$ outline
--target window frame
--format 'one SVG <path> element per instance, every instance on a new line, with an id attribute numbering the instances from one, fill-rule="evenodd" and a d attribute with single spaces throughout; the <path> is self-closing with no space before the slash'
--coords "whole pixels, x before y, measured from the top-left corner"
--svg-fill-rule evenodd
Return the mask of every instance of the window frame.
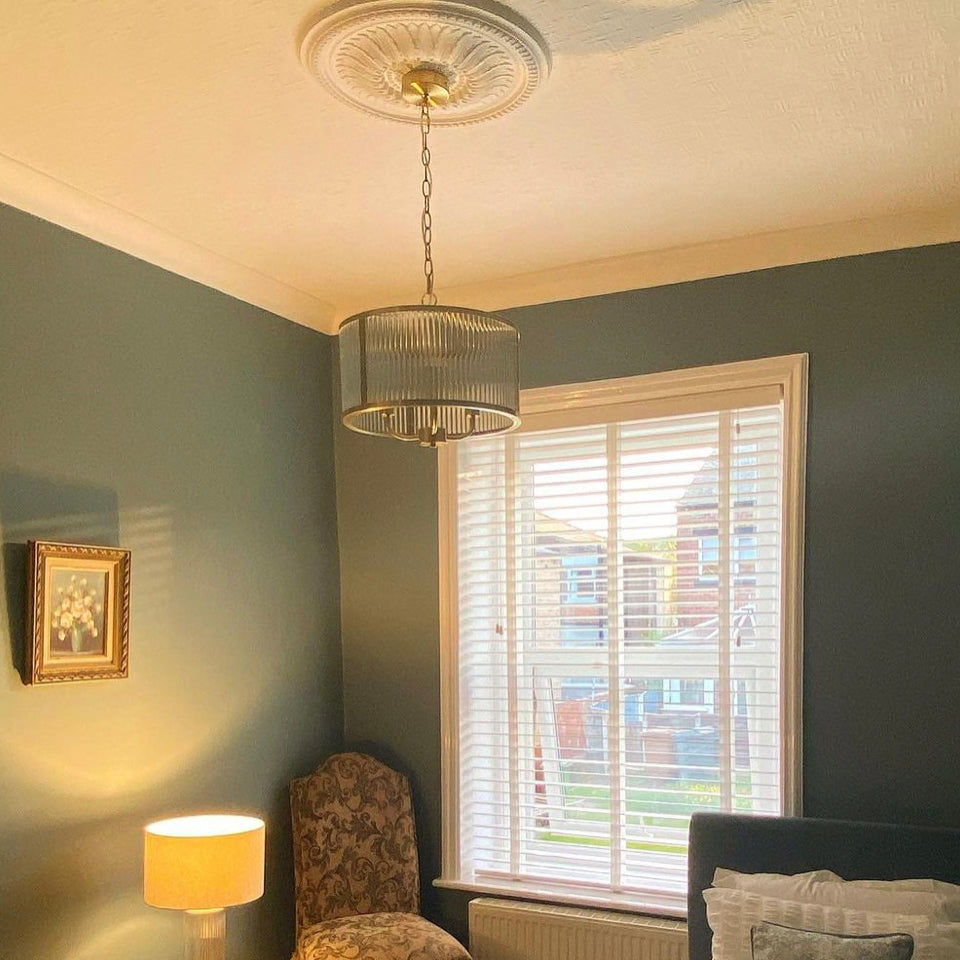
<path id="1" fill-rule="evenodd" d="M 564 576 L 561 604 L 571 606 L 597 604 L 599 595 L 597 569 L 599 564 L 599 554 L 577 554 L 560 558 Z M 590 593 L 580 592 L 582 587 L 589 587 Z M 576 563 L 565 563 L 567 559 L 577 561 Z"/>
<path id="2" fill-rule="evenodd" d="M 733 549 L 733 568 L 735 583 L 746 583 L 755 581 L 755 574 L 743 572 L 742 566 L 745 562 L 756 564 L 758 556 L 757 526 L 753 524 L 740 524 L 734 528 L 734 533 L 732 545 Z M 744 559 L 745 544 L 749 542 L 753 545 L 749 549 L 752 554 L 751 558 Z"/>
<path id="3" fill-rule="evenodd" d="M 720 541 L 719 530 L 715 524 L 714 526 L 695 528 L 693 532 L 697 539 L 697 581 L 701 584 L 716 584 L 719 579 L 719 573 L 712 573 L 706 572 L 709 567 L 719 568 L 720 558 Z M 705 559 L 707 552 L 704 545 L 707 540 L 712 541 L 709 554 L 710 560 Z"/>
<path id="4" fill-rule="evenodd" d="M 781 752 L 780 786 L 783 816 L 802 816 L 802 684 L 803 588 L 808 356 L 804 353 L 627 377 L 521 390 L 521 431 L 681 414 L 703 408 L 712 395 L 722 394 L 727 405 L 736 407 L 739 393 L 746 403 L 754 402 L 758 389 L 777 390 L 783 405 L 783 441 L 781 575 L 781 699 L 780 706 Z M 460 816 L 458 596 L 457 473 L 455 445 L 447 445 L 438 451 L 438 488 L 441 758 L 441 876 L 433 882 L 438 887 L 589 906 L 606 905 L 643 914 L 644 907 L 613 897 L 608 889 L 571 891 L 559 885 L 461 879 Z"/>
<path id="5" fill-rule="evenodd" d="M 712 585 L 718 583 L 719 575 L 704 572 L 709 565 L 718 566 L 720 561 L 720 546 L 719 529 L 716 525 L 693 528 L 693 533 L 697 540 L 697 583 L 705 585 Z M 734 527 L 732 542 L 734 582 L 740 584 L 752 582 L 755 578 L 753 574 L 745 574 L 740 570 L 743 559 L 743 543 L 752 540 L 754 556 L 747 562 L 756 562 L 757 540 L 757 527 L 751 524 L 739 524 Z M 704 540 L 716 541 L 716 547 L 709 552 L 711 557 L 715 554 L 715 559 L 705 560 Z"/>

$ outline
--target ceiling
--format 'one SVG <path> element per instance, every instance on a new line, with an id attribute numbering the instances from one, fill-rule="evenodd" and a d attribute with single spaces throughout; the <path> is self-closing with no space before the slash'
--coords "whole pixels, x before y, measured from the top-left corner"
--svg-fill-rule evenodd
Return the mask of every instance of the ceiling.
<path id="1" fill-rule="evenodd" d="M 511 0 L 542 34 L 553 51 L 553 74 L 526 104 L 496 121 L 434 130 L 434 256 L 440 300 L 492 309 L 872 250 L 960 239 L 960 3 L 948 0 Z M 386 303 L 416 301 L 421 287 L 419 142 L 416 128 L 363 115 L 329 96 L 300 66 L 297 41 L 319 5 L 309 0 L 180 0 L 0 0 L 0 199 L 317 329 L 332 331 L 349 313 Z"/>

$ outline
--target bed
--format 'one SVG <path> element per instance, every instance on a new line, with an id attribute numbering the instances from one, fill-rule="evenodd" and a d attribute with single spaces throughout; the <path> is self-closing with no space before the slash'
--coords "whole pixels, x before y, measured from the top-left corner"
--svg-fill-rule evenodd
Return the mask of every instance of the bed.
<path id="1" fill-rule="evenodd" d="M 848 879 L 898 879 L 925 877 L 960 884 L 960 830 L 796 818 L 757 817 L 715 813 L 696 813 L 691 819 L 688 870 L 688 920 L 689 960 L 711 960 L 711 935 L 702 893 L 711 884 L 715 868 L 720 866 L 746 873 L 768 872 L 792 874 L 827 868 Z"/>

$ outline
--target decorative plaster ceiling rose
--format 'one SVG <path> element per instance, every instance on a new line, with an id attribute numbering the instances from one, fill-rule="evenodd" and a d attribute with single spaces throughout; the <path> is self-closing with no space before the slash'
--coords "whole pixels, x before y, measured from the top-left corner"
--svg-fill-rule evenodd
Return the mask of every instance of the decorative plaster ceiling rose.
<path id="1" fill-rule="evenodd" d="M 500 116 L 524 102 L 549 74 L 551 63 L 546 44 L 532 25 L 500 4 L 485 4 L 483 8 L 450 0 L 363 0 L 322 12 L 303 37 L 300 54 L 304 66 L 332 95 L 366 112 L 392 120 L 417 123 L 420 116 L 403 97 L 403 77 L 415 68 L 428 68 L 446 77 L 450 94 L 446 104 L 437 104 L 430 121 L 439 125 L 465 124 Z"/>

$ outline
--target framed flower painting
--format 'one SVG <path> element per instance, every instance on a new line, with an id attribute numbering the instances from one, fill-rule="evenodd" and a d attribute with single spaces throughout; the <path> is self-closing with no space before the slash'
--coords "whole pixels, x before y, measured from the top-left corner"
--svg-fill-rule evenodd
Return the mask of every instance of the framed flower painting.
<path id="1" fill-rule="evenodd" d="M 125 549 L 30 540 L 28 564 L 28 625 L 29 629 L 27 682 L 34 684 L 77 680 L 123 678 L 129 674 L 129 648 L 130 552 Z"/>

